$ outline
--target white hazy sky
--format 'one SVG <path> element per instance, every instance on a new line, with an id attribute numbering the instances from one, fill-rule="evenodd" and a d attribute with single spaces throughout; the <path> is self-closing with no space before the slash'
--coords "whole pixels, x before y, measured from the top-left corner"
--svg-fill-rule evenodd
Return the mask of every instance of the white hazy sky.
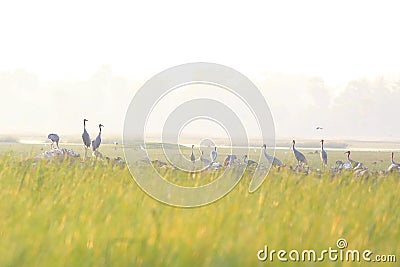
<path id="1" fill-rule="evenodd" d="M 353 79 L 399 73 L 400 41 L 398 30 L 400 24 L 399 5 L 396 1 L 294 1 L 98 1 L 0 1 L 0 73 L 12 74 L 20 68 L 37 77 L 39 90 L 34 93 L 37 101 L 58 101 L 71 90 L 79 97 L 80 90 L 74 82 L 90 80 L 102 65 L 111 66 L 113 75 L 126 79 L 132 89 L 155 74 L 172 66 L 195 61 L 205 61 L 223 64 L 238 70 L 260 84 L 268 80 L 270 73 L 291 74 L 322 78 L 326 84 L 325 88 L 329 94 L 336 95 L 343 89 L 343 85 Z M 19 95 L 15 120 L 2 118 L 4 132 L 27 131 L 20 124 L 30 119 L 29 127 L 35 122 L 35 118 L 29 119 L 29 102 Z M 2 99 L 0 103 L 4 106 L 1 110 L 3 116 L 13 102 L 3 95 L 18 96 L 18 92 L 13 95 L 3 83 L 0 88 Z M 122 117 L 131 96 L 127 88 L 122 102 L 115 105 L 117 116 Z M 97 121 L 101 119 L 99 115 L 76 106 L 76 114 L 78 118 L 89 115 Z M 271 104 L 273 114 L 279 117 L 280 103 L 292 100 L 275 98 Z M 121 129 L 123 118 L 114 119 L 110 116 L 104 119 L 113 127 Z M 71 82 L 62 89 L 54 94 L 54 81 Z M 289 126 L 276 127 L 285 135 L 289 135 Z M 84 94 L 88 96 L 95 94 L 97 88 L 92 87 Z M 58 126 L 54 128 L 64 130 L 68 127 Z M 52 128 L 47 120 L 46 130 Z M 88 103 L 94 109 L 95 105 Z M 27 101 L 26 105 L 20 101 Z"/>
<path id="2" fill-rule="evenodd" d="M 184 62 L 201 61 L 218 62 L 238 69 L 252 76 L 267 71 L 296 72 L 319 76 L 329 81 L 343 81 L 360 76 L 397 71 L 400 60 L 398 30 L 400 24 L 399 5 L 397 1 L 295 1 L 235 1 L 203 1 L 199 2 L 185 1 L 40 1 L 1 1 L 0 6 L 1 48 L 0 53 L 0 70 L 7 71 L 17 68 L 24 68 L 39 75 L 41 79 L 55 79 L 86 78 L 103 64 L 110 64 L 116 73 L 128 75 L 133 79 L 151 76 L 161 70 Z"/>

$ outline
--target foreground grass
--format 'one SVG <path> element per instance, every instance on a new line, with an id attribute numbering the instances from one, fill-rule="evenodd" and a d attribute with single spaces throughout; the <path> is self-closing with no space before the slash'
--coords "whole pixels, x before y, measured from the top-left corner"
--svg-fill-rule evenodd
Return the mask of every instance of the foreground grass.
<path id="1" fill-rule="evenodd" d="M 372 177 L 367 181 L 354 179 L 350 173 L 333 179 L 327 174 L 321 177 L 295 175 L 286 171 L 271 172 L 259 190 L 252 194 L 248 193 L 249 178 L 245 177 L 231 193 L 216 203 L 201 208 L 187 209 L 176 208 L 161 204 L 143 193 L 134 182 L 126 168 L 98 162 L 40 162 L 35 164 L 29 160 L 23 160 L 15 155 L 6 154 L 0 157 L 0 266 L 221 266 L 288 265 L 288 263 L 270 262 L 258 262 L 256 253 L 266 245 L 272 249 L 300 250 L 307 249 L 321 250 L 336 246 L 337 239 L 343 237 L 349 242 L 349 249 L 370 249 L 376 254 L 395 254 L 400 261 L 400 178 L 398 174 L 378 178 Z M 320 263 L 296 263 L 295 266 L 366 266 L 365 262 L 358 263 L 326 262 Z M 382 263 L 381 266 L 397 266 L 396 264 Z"/>

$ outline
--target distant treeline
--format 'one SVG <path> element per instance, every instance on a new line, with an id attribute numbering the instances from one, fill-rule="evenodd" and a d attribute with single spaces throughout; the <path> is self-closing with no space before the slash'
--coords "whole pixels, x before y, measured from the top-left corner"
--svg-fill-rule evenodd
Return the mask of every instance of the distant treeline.
<path id="1" fill-rule="evenodd" d="M 14 138 L 9 136 L 0 136 L 0 142 L 5 143 L 14 143 L 18 141 Z"/>

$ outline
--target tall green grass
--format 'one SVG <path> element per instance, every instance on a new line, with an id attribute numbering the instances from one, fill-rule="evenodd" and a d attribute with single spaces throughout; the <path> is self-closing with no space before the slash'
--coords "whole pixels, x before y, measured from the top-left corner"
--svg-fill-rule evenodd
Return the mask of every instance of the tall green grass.
<path id="1" fill-rule="evenodd" d="M 366 266 L 366 262 L 356 263 L 330 262 L 316 263 L 302 263 L 258 262 L 256 253 L 266 245 L 272 249 L 310 249 L 321 250 L 336 246 L 337 238 L 346 238 L 350 249 L 370 249 L 376 254 L 397 254 L 397 263 L 382 263 L 378 266 L 398 266 L 400 259 L 400 174 L 384 176 L 370 176 L 368 180 L 355 178 L 349 173 L 333 178 L 327 173 L 320 177 L 315 174 L 306 176 L 285 170 L 279 172 L 272 170 L 263 185 L 254 194 L 247 193 L 251 173 L 247 172 L 244 178 L 230 194 L 213 204 L 201 208 L 185 209 L 172 207 L 158 202 L 145 194 L 135 183 L 126 167 L 98 161 L 88 161 L 83 163 L 79 160 L 58 162 L 32 161 L 30 156 L 21 157 L 18 153 L 5 153 L 0 158 L 0 266 L 259 266 Z M 211 171 L 209 177 L 216 174 Z"/>

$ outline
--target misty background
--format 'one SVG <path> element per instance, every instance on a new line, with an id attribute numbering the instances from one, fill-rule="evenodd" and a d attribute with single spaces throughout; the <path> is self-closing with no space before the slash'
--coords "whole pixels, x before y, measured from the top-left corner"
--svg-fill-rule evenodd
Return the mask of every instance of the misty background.
<path id="1" fill-rule="evenodd" d="M 154 75 L 170 67 L 189 62 L 214 62 L 234 68 L 248 77 L 259 87 L 268 102 L 275 121 L 276 138 L 281 139 L 314 139 L 319 138 L 373 140 L 400 140 L 400 128 L 396 114 L 400 96 L 400 40 L 397 33 L 400 20 L 396 1 L 336 1 L 329 4 L 314 0 L 300 1 L 248 1 L 244 2 L 218 1 L 204 1 L 195 4 L 172 0 L 167 2 L 149 1 L 37 1 L 1 1 L 0 6 L 0 30 L 2 37 L 0 48 L 0 137 L 20 139 L 32 135 L 46 137 L 49 132 L 57 132 L 62 137 L 70 136 L 80 138 L 83 117 L 89 119 L 88 130 L 93 137 L 98 133 L 97 124 L 104 123 L 104 138 L 121 137 L 126 110 L 134 94 L 143 83 Z M 317 132 L 316 126 L 325 128 Z"/>
<path id="2" fill-rule="evenodd" d="M 337 88 L 333 88 L 320 77 L 311 77 L 299 74 L 265 73 L 265 80 L 254 81 L 266 98 L 274 117 L 277 138 L 315 138 L 321 136 L 333 139 L 359 138 L 365 140 L 397 140 L 400 136 L 400 127 L 396 117 L 396 108 L 400 100 L 400 76 L 394 77 L 382 76 L 352 80 Z M 39 76 L 21 69 L 0 73 L 0 86 L 2 93 L 0 100 L 0 116 L 1 135 L 11 136 L 46 135 L 51 132 L 56 132 L 61 135 L 79 135 L 82 131 L 82 118 L 89 118 L 88 127 L 94 135 L 97 131 L 98 122 L 105 125 L 104 134 L 121 137 L 127 108 L 136 91 L 145 81 L 135 81 L 113 72 L 112 67 L 105 64 L 85 80 L 57 81 L 41 81 Z M 317 125 L 325 129 L 316 131 Z"/>

